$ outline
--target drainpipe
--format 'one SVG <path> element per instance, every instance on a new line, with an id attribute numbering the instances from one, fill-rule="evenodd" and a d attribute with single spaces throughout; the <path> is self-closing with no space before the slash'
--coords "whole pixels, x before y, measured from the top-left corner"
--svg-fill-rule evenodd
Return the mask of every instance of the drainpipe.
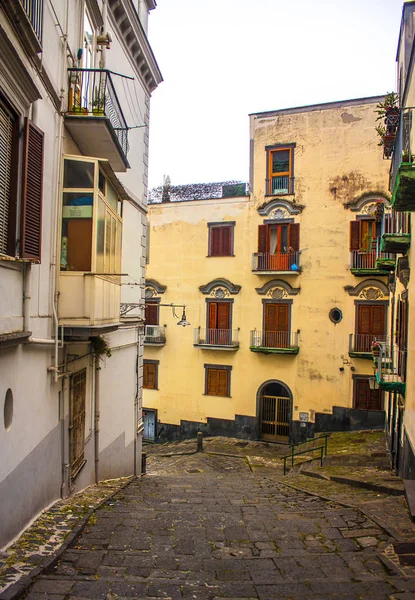
<path id="1" fill-rule="evenodd" d="M 23 272 L 23 331 L 30 331 L 30 315 L 31 281 L 31 263 L 24 263 Z"/>
<path id="2" fill-rule="evenodd" d="M 99 404 L 100 389 L 99 362 L 100 358 L 93 352 L 93 365 L 95 386 L 94 387 L 94 442 L 95 464 L 95 483 L 99 483 L 99 417 L 100 419 Z"/>

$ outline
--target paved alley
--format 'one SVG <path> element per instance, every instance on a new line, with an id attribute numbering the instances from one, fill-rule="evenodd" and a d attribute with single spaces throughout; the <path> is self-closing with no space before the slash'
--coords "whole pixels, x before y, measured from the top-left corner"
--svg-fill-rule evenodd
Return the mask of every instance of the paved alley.
<path id="1" fill-rule="evenodd" d="M 124 598 L 161 598 L 174 600 L 241 599 L 310 599 L 335 598 L 352 599 L 413 598 L 415 587 L 414 568 L 400 565 L 393 548 L 393 539 L 379 526 L 358 510 L 299 491 L 285 485 L 278 469 L 252 469 L 245 459 L 194 453 L 189 456 L 174 456 L 150 460 L 149 475 L 132 482 L 95 512 L 75 546 L 67 551 L 52 572 L 39 578 L 26 595 L 27 600 L 73 600 L 81 598 L 112 600 Z"/>

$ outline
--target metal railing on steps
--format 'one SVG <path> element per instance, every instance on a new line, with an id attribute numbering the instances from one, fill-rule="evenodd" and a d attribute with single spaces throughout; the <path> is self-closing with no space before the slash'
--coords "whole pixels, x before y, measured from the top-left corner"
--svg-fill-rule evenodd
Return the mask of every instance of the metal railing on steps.
<path id="1" fill-rule="evenodd" d="M 320 451 L 320 466 L 324 465 L 323 464 L 323 459 L 327 456 L 328 442 L 329 434 L 325 434 L 315 438 L 311 438 L 290 446 L 291 452 L 280 459 L 284 461 L 283 470 L 283 474 L 286 475 L 287 471 L 287 460 L 291 460 L 291 467 L 295 466 L 294 465 L 294 457 L 306 454 L 311 454 L 316 451 Z M 300 446 L 302 446 L 305 444 L 311 444 L 316 443 L 321 444 L 324 438 L 324 445 L 315 446 L 299 452 L 295 450 Z"/>

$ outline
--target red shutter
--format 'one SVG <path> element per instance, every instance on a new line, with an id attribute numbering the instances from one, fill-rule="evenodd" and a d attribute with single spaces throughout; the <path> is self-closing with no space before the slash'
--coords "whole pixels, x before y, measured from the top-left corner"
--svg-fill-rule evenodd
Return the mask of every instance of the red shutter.
<path id="1" fill-rule="evenodd" d="M 218 227 L 211 227 L 210 230 L 210 255 L 212 256 L 216 256 L 220 254 L 220 228 Z"/>
<path id="2" fill-rule="evenodd" d="M 21 248 L 20 253 L 21 257 L 35 260 L 40 263 L 41 257 L 42 202 L 43 172 L 44 133 L 25 117 L 22 192 L 21 239 Z"/>
<path id="3" fill-rule="evenodd" d="M 349 246 L 350 251 L 359 250 L 360 246 L 360 225 L 359 221 L 351 221 L 350 224 L 350 248 Z"/>
<path id="4" fill-rule="evenodd" d="M 145 308 L 145 321 L 146 325 L 157 325 L 159 324 L 158 315 L 159 311 L 158 310 L 158 305 L 154 303 L 146 303 Z"/>
<path id="5" fill-rule="evenodd" d="M 258 252 L 261 253 L 266 253 L 268 250 L 268 226 L 266 225 L 259 225 L 258 232 Z"/>
<path id="6" fill-rule="evenodd" d="M 296 252 L 300 250 L 300 224 L 296 223 L 294 223 L 290 225 L 290 244 L 289 244 L 292 248 Z"/>
<path id="7" fill-rule="evenodd" d="M 229 376 L 228 370 L 222 369 L 218 371 L 218 396 L 228 396 L 228 374 Z"/>

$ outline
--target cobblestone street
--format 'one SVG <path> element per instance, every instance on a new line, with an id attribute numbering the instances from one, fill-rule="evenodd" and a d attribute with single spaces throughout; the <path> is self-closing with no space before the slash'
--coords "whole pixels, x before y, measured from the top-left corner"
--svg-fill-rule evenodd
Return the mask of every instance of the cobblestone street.
<path id="1" fill-rule="evenodd" d="M 394 551 L 394 539 L 359 509 L 345 506 L 338 501 L 325 500 L 285 485 L 296 478 L 282 478 L 281 469 L 264 466 L 255 468 L 242 454 L 240 458 L 197 453 L 183 456 L 150 456 L 148 473 L 144 478 L 135 480 L 95 512 L 75 546 L 65 552 L 61 561 L 49 574 L 41 576 L 28 592 L 26 599 L 73 600 L 83 598 L 114 600 L 122 598 L 153 598 L 201 600 L 208 599 L 307 599 L 337 598 L 352 599 L 415 599 L 414 567 L 401 565 Z M 312 480 L 317 488 L 321 482 Z"/>

